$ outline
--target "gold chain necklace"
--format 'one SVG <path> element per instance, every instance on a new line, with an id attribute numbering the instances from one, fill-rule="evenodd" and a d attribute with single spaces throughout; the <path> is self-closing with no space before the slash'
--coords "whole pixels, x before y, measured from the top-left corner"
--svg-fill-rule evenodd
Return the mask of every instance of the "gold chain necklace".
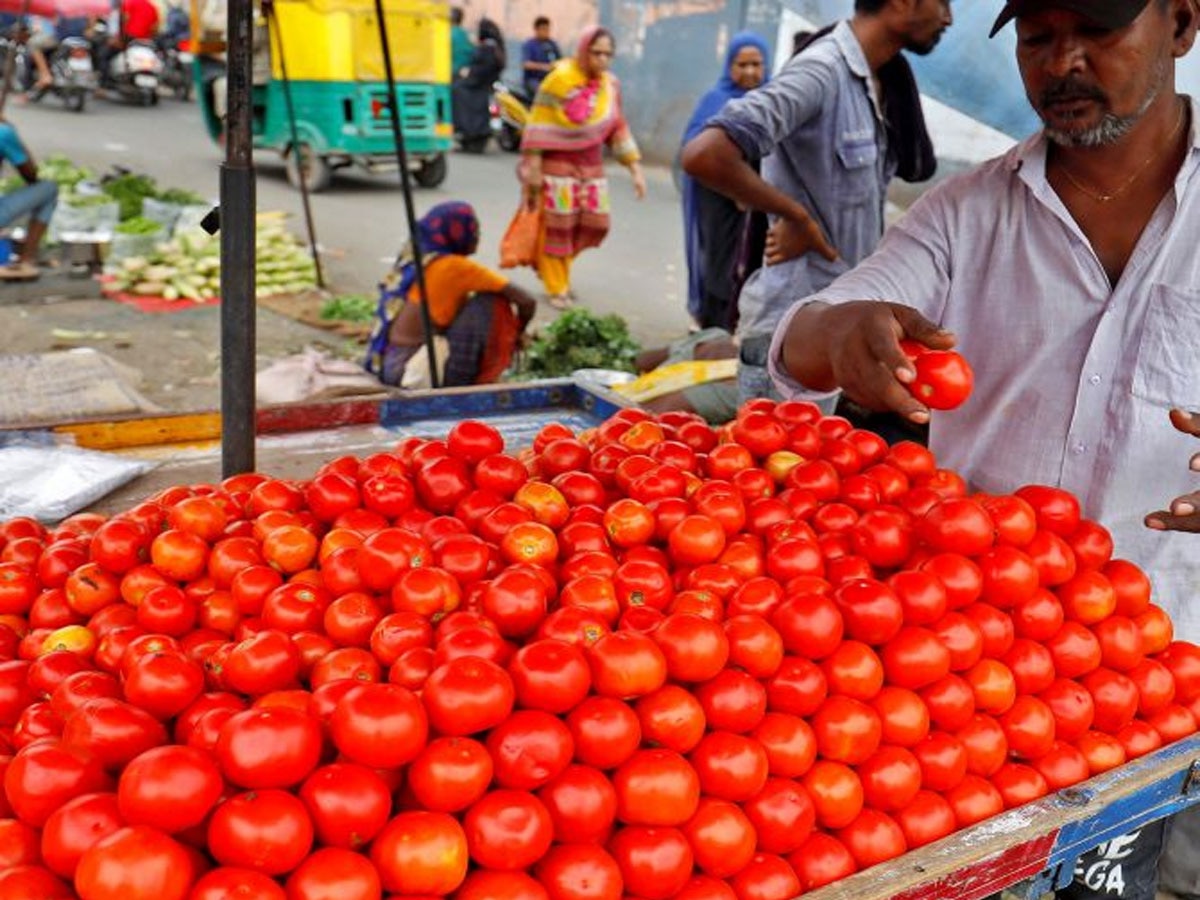
<path id="1" fill-rule="evenodd" d="M 1162 146 L 1151 154 L 1124 183 L 1110 193 L 1103 193 L 1094 191 L 1083 184 L 1073 175 L 1060 158 L 1057 163 L 1063 174 L 1076 189 L 1096 202 L 1107 203 L 1119 197 L 1132 186 L 1148 167 L 1172 146 L 1175 137 L 1179 131 L 1185 118 L 1186 106 L 1181 106 L 1177 121 L 1172 131 Z"/>

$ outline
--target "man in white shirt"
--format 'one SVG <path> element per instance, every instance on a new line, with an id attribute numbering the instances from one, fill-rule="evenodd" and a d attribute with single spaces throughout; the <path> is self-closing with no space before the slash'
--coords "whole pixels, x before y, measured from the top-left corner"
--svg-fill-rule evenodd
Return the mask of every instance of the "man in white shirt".
<path id="1" fill-rule="evenodd" d="M 905 335 L 935 348 L 957 347 L 975 367 L 975 392 L 960 409 L 932 417 L 929 443 L 942 464 L 958 470 L 980 491 L 1007 492 L 1027 483 L 1058 484 L 1079 496 L 1086 515 L 1102 522 L 1113 532 L 1117 554 L 1146 567 L 1180 637 L 1200 641 L 1200 549 L 1193 538 L 1163 529 L 1194 526 L 1188 507 L 1175 506 L 1153 531 L 1145 515 L 1156 502 L 1194 490 L 1186 459 L 1195 448 L 1189 419 L 1168 420 L 1168 410 L 1200 406 L 1200 150 L 1193 102 L 1175 91 L 1175 61 L 1191 49 L 1198 27 L 1193 0 L 1008 0 L 993 32 L 1016 19 L 1018 64 L 1029 100 L 1045 128 L 1006 154 L 929 191 L 884 238 L 875 254 L 824 290 L 797 303 L 780 323 L 768 357 L 773 376 L 784 396 L 816 397 L 837 387 L 868 408 L 893 410 L 917 422 L 930 421 L 929 412 L 904 389 L 915 373 L 898 345 Z M 1093 886 L 1093 896 L 1154 897 L 1153 866 L 1126 863 L 1122 892 Z M 1162 828 L 1145 828 L 1142 835 L 1152 863 Z M 1091 893 L 1076 883 L 1070 896 Z"/>

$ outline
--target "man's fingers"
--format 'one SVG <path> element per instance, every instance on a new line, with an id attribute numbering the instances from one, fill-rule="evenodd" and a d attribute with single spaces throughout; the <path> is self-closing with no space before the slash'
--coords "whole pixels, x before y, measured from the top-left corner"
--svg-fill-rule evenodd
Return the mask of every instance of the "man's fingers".
<path id="1" fill-rule="evenodd" d="M 836 250 L 826 238 L 821 229 L 815 222 L 810 221 L 808 231 L 810 242 L 810 246 L 814 249 L 823 257 L 831 262 L 838 259 L 838 254 Z"/>
<path id="2" fill-rule="evenodd" d="M 1171 422 L 1176 429 L 1182 432 L 1193 436 L 1200 437 L 1200 413 L 1192 412 L 1177 408 L 1175 408 L 1170 411 Z"/>
<path id="3" fill-rule="evenodd" d="M 1160 510 L 1148 514 L 1144 521 L 1145 525 L 1153 530 L 1166 531 L 1176 531 L 1200 533 L 1200 514 L 1185 516 L 1177 516 L 1166 510 Z"/>
<path id="4" fill-rule="evenodd" d="M 956 343 L 955 336 L 927 319 L 918 311 L 912 307 L 896 304 L 893 309 L 896 318 L 903 330 L 905 336 L 909 337 L 930 348 L 942 350 L 954 347 Z"/>

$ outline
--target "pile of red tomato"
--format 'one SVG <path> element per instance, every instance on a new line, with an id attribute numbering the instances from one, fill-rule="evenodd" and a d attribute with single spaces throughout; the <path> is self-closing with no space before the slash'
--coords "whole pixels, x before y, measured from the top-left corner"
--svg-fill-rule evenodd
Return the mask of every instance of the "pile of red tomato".
<path id="1" fill-rule="evenodd" d="M 1190 735 L 1200 713 L 1200 648 L 1177 641 L 1139 568 L 1114 556 L 1111 538 L 1064 490 L 1032 485 L 1007 496 L 979 496 L 914 442 L 891 445 L 807 403 L 754 401 L 721 430 L 687 414 L 624 410 L 584 435 L 551 424 L 515 456 L 490 425 L 464 420 L 442 440 L 406 439 L 388 453 L 334 459 L 305 483 L 244 474 L 212 486 L 173 487 L 117 516 L 78 514 L 50 529 L 21 518 L 0 526 L 0 898 L 108 900 L 377 900 L 381 897 L 478 900 L 786 900 Z"/>

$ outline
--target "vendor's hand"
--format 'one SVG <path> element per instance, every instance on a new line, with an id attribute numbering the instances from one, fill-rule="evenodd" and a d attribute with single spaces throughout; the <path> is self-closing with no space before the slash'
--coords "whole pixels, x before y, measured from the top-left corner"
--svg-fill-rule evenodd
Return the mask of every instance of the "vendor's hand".
<path id="1" fill-rule="evenodd" d="M 639 164 L 634 164 L 630 169 L 635 195 L 637 199 L 641 200 L 646 196 L 647 188 L 644 172 Z"/>
<path id="2" fill-rule="evenodd" d="M 829 243 L 820 227 L 812 217 L 806 215 L 802 222 L 782 217 L 772 224 L 767 233 L 764 258 L 767 265 L 776 265 L 799 257 L 810 251 L 815 251 L 826 259 L 832 261 L 838 258 L 837 250 Z"/>
<path id="3" fill-rule="evenodd" d="M 934 349 L 950 349 L 956 344 L 954 335 L 926 319 L 916 309 L 897 303 L 870 301 L 857 301 L 826 307 L 819 320 L 819 333 L 809 338 L 822 341 L 827 348 L 830 366 L 836 382 L 848 398 L 871 410 L 890 410 L 916 423 L 922 424 L 929 421 L 929 410 L 914 397 L 905 386 L 917 377 L 912 362 L 900 347 L 900 340 L 908 338 Z"/>
<path id="4" fill-rule="evenodd" d="M 1145 525 L 1151 529 L 1196 532 L 1200 532 L 1200 490 L 1174 499 L 1167 510 L 1154 511 L 1145 517 Z M 1173 425 L 1178 431 L 1200 438 L 1200 413 L 1187 412 L 1180 409 L 1171 409 L 1170 418 Z M 1189 468 L 1194 472 L 1200 472 L 1200 453 L 1196 453 L 1189 459 Z"/>

